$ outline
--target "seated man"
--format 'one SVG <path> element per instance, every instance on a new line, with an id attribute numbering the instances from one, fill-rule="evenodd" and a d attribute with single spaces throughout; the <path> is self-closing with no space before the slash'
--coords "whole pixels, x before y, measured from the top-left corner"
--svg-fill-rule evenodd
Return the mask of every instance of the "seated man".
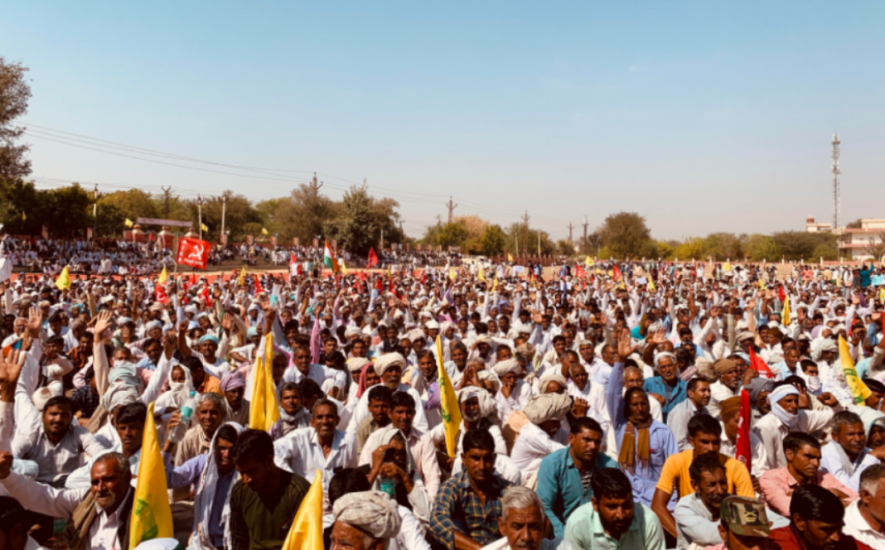
<path id="1" fill-rule="evenodd" d="M 580 507 L 570 516 L 566 524 L 564 540 L 574 550 L 585 550 L 619 548 L 628 549 L 661 550 L 665 548 L 664 532 L 656 515 L 645 505 L 640 502 L 634 502 L 633 491 L 629 478 L 621 471 L 612 467 L 595 471 L 591 481 L 593 495 L 591 502 Z"/>
<path id="2" fill-rule="evenodd" d="M 120 453 L 109 453 L 102 455 L 94 462 L 91 473 L 92 484 L 89 488 L 77 489 L 58 489 L 32 480 L 16 472 L 10 470 L 13 460 L 12 454 L 3 451 L 0 455 L 0 484 L 28 510 L 67 520 L 64 537 L 67 548 L 120 549 L 129 547 L 129 525 L 135 492 L 131 488 L 131 477 L 128 460 Z"/>
<path id="3" fill-rule="evenodd" d="M 694 489 L 690 474 L 690 468 L 694 459 L 707 453 L 713 453 L 718 456 L 726 471 L 727 487 L 728 492 L 752 498 L 755 494 L 751 478 L 745 466 L 737 460 L 720 454 L 722 428 L 719 422 L 710 415 L 703 414 L 692 417 L 688 424 L 690 449 L 671 456 L 667 459 L 655 490 L 652 508 L 659 517 L 665 530 L 676 538 L 677 534 L 676 524 L 669 509 L 672 496 L 677 494 L 677 500 L 693 493 Z"/>
<path id="4" fill-rule="evenodd" d="M 869 546 L 856 540 L 851 536 L 843 533 L 845 509 L 838 496 L 818 485 L 806 484 L 796 488 L 789 505 L 789 515 L 791 522 L 789 526 L 771 530 L 769 550 L 827 549 L 832 550 L 869 550 Z"/>
<path id="5" fill-rule="evenodd" d="M 303 406 L 299 384 L 292 382 L 284 382 L 279 391 L 279 399 L 280 419 L 273 424 L 268 432 L 275 441 L 280 439 L 296 429 L 309 427 L 311 417 L 310 412 L 307 408 Z"/>
<path id="6" fill-rule="evenodd" d="M 710 452 L 694 457 L 689 471 L 693 493 L 681 498 L 678 502 L 673 516 L 677 533 L 677 548 L 687 549 L 693 544 L 703 547 L 723 542 L 720 532 L 720 507 L 724 499 L 728 494 L 728 483 L 725 468 L 722 464 L 717 453 Z"/>
<path id="7" fill-rule="evenodd" d="M 238 438 L 233 459 L 241 478 L 235 483 L 231 493 L 229 526 L 231 547 L 224 550 L 248 550 L 252 548 L 262 548 L 272 550 L 280 550 L 282 546 L 292 520 L 297 512 L 310 486 L 303 477 L 280 469 L 274 462 L 274 442 L 266 432 L 251 429 L 243 431 Z"/>
<path id="8" fill-rule="evenodd" d="M 557 550 L 560 539 L 551 540 L 543 537 L 549 528 L 543 505 L 536 493 L 530 489 L 514 485 L 505 491 L 502 501 L 502 516 L 499 520 L 499 528 L 504 538 L 484 547 L 483 550 Z"/>
<path id="9" fill-rule="evenodd" d="M 576 419 L 568 438 L 568 446 L 552 453 L 542 460 L 538 473 L 537 493 L 543 503 L 546 515 L 552 525 L 555 536 L 560 538 L 564 537 L 565 525 L 570 515 L 580 506 L 590 502 L 593 495 L 591 481 L 593 474 L 603 468 L 617 468 L 617 462 L 601 452 L 604 434 L 603 429 L 597 421 L 588 417 Z"/>
<path id="10" fill-rule="evenodd" d="M 462 441 L 461 457 L 464 469 L 442 484 L 436 498 L 430 525 L 431 535 L 439 546 L 448 550 L 473 548 L 490 543 L 502 537 L 498 521 L 502 514 L 501 498 L 505 489 L 511 484 L 493 474 L 496 459 L 495 441 L 486 429 L 475 429 L 467 432 Z"/>
<path id="11" fill-rule="evenodd" d="M 718 527 L 719 537 L 724 542 L 706 547 L 705 550 L 765 550 L 768 546 L 768 538 L 771 530 L 764 505 L 759 500 L 744 497 L 728 496 L 723 501 L 720 512 L 721 521 Z"/>
<path id="12" fill-rule="evenodd" d="M 387 426 L 391 423 L 390 414 L 392 398 L 392 392 L 387 386 L 379 384 L 368 389 L 368 410 L 370 415 L 361 422 L 355 434 L 358 453 L 362 452 L 366 442 L 372 434 L 379 429 Z"/>
<path id="13" fill-rule="evenodd" d="M 788 462 L 786 467 L 767 471 L 760 477 L 761 494 L 763 501 L 770 509 L 786 517 L 790 517 L 791 496 L 799 485 L 817 485 L 830 490 L 846 503 L 841 506 L 858 499 L 858 494 L 846 487 L 830 474 L 820 471 L 821 446 L 818 440 L 812 436 L 801 432 L 787 434 L 783 444 L 784 452 Z"/>
<path id="14" fill-rule="evenodd" d="M 690 448 L 688 437 L 687 426 L 690 419 L 699 414 L 708 414 L 706 407 L 710 400 L 710 385 L 706 379 L 695 377 L 687 382 L 687 399 L 676 405 L 667 417 L 667 425 L 671 430 L 676 438 L 679 451 L 684 451 Z"/>
<path id="15" fill-rule="evenodd" d="M 511 454 L 513 461 L 522 473 L 523 485 L 534 490 L 537 480 L 537 472 L 543 459 L 564 446 L 567 442 L 568 434 L 562 427 L 562 420 L 572 407 L 572 400 L 568 395 L 555 394 L 542 394 L 531 401 L 524 410 L 531 423 L 522 427 L 520 434 L 513 447 Z"/>
<path id="16" fill-rule="evenodd" d="M 344 495 L 335 502 L 333 514 L 334 518 L 331 533 L 332 548 L 343 548 L 355 550 L 387 550 L 388 542 L 400 533 L 401 522 L 396 503 L 385 493 L 378 491 L 364 491 Z"/>
<path id="17" fill-rule="evenodd" d="M 879 449 L 872 453 L 866 446 L 866 434 L 863 422 L 859 416 L 853 412 L 847 411 L 840 411 L 833 416 L 832 441 L 821 448 L 821 472 L 832 474 L 839 481 L 847 487 L 856 492 L 860 490 L 859 484 L 861 475 L 866 468 L 880 463 L 881 458 L 885 457 L 885 449 Z"/>
<path id="18" fill-rule="evenodd" d="M 878 464 L 865 469 L 860 478 L 860 499 L 852 504 L 846 509 L 844 533 L 874 548 L 885 548 L 885 493 L 885 464 Z"/>

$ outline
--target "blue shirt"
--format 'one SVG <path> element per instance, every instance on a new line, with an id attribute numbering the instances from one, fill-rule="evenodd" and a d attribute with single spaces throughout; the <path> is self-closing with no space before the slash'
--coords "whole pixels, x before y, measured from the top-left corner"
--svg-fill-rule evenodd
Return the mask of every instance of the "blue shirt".
<path id="1" fill-rule="evenodd" d="M 669 456 L 679 452 L 676 439 L 671 430 L 663 423 L 653 420 L 649 428 L 649 445 L 650 455 L 648 465 L 644 464 L 635 456 L 633 473 L 624 468 L 624 472 L 631 481 L 635 500 L 651 507 L 656 486 L 661 475 L 664 464 Z M 617 430 L 616 438 L 619 451 L 623 441 L 626 424 L 622 424 Z M 637 431 L 636 435 L 637 441 L 639 436 Z"/>
<path id="2" fill-rule="evenodd" d="M 669 386 L 659 375 L 644 381 L 643 388 L 647 393 L 655 393 L 661 395 L 665 398 L 665 402 L 662 407 L 665 422 L 668 413 L 677 405 L 687 398 L 687 381 L 677 378 L 677 384 L 673 387 Z M 668 389 L 670 392 L 668 397 Z"/>
<path id="3" fill-rule="evenodd" d="M 592 487 L 588 487 L 586 492 L 583 488 L 580 472 L 575 465 L 570 450 L 570 445 L 549 455 L 542 460 L 538 473 L 536 491 L 544 505 L 547 516 L 554 529 L 555 537 L 564 538 L 565 524 L 572 513 L 582 505 L 589 502 L 593 495 Z M 618 468 L 617 462 L 601 452 L 594 463 L 594 471 L 603 468 Z"/>

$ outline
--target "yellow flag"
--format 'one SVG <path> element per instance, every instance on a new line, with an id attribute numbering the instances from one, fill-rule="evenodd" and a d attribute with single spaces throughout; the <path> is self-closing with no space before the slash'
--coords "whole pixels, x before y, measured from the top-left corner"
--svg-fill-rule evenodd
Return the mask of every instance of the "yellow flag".
<path id="1" fill-rule="evenodd" d="M 390 266 L 388 266 L 387 274 L 389 279 L 393 278 L 392 277 L 392 271 Z"/>
<path id="2" fill-rule="evenodd" d="M 457 445 L 457 438 L 462 420 L 460 410 L 460 406 L 455 391 L 444 367 L 441 340 L 438 334 L 436 341 L 436 351 L 438 366 L 438 377 L 440 392 L 441 413 L 443 418 L 443 422 L 446 442 L 446 446 L 449 457 L 455 457 Z"/>
<path id="3" fill-rule="evenodd" d="M 731 262 L 726 261 L 726 262 L 723 266 L 723 270 L 728 272 L 732 271 L 732 267 L 730 263 Z"/>
<path id="4" fill-rule="evenodd" d="M 348 274 L 348 273 L 344 260 L 339 259 L 338 262 L 338 266 L 339 264 L 340 272 L 345 276 L 349 275 Z"/>
<path id="5" fill-rule="evenodd" d="M 791 323 L 791 312 L 789 302 L 789 296 L 786 296 L 784 303 L 782 317 L 783 317 L 782 322 L 783 326 L 788 327 Z"/>
<path id="6" fill-rule="evenodd" d="M 509 253 L 508 252 L 507 257 L 509 262 L 513 262 L 514 260 L 511 254 Z"/>
<path id="7" fill-rule="evenodd" d="M 649 292 L 656 292 L 656 285 L 655 285 L 653 280 L 651 279 L 649 279 L 649 283 L 648 288 Z"/>
<path id="8" fill-rule="evenodd" d="M 281 550 L 323 550 L 323 493 L 322 470 L 317 470 L 313 481 L 298 510 L 283 544 Z"/>
<path id="9" fill-rule="evenodd" d="M 267 235 L 269 234 L 266 228 L 262 228 L 261 233 L 266 236 Z"/>
<path id="10" fill-rule="evenodd" d="M 163 269 L 158 278 L 158 282 L 161 284 L 165 283 L 168 279 L 168 273 L 166 268 L 164 265 Z"/>
<path id="11" fill-rule="evenodd" d="M 457 277 L 457 274 L 455 270 L 454 269 L 450 269 L 449 272 L 449 278 L 454 281 Z"/>
<path id="12" fill-rule="evenodd" d="M 265 352 L 263 358 L 260 353 L 256 355 L 255 364 L 255 376 L 253 382 L 253 392 L 251 399 L 249 422 L 250 428 L 260 430 L 269 431 L 275 422 L 280 418 L 272 372 L 273 350 L 273 335 L 270 333 L 265 336 Z"/>
<path id="13" fill-rule="evenodd" d="M 134 223 L 130 219 L 126 218 L 124 222 L 124 224 L 125 226 L 130 228 L 133 227 Z"/>
<path id="14" fill-rule="evenodd" d="M 69 273 L 68 267 L 65 266 L 55 282 L 56 286 L 59 290 L 64 290 L 68 289 L 72 286 L 72 282 Z"/>
<path id="15" fill-rule="evenodd" d="M 482 266 L 478 266 L 478 279 L 483 282 L 487 282 L 486 278 L 485 278 Z"/>
<path id="16" fill-rule="evenodd" d="M 26 216 L 25 212 L 22 212 L 22 221 L 24 221 L 26 220 Z M 885 264 L 885 261 L 883 261 L 883 264 Z"/>
<path id="17" fill-rule="evenodd" d="M 584 262 L 587 267 L 593 267 L 594 263 L 592 259 L 588 256 L 585 256 L 585 260 Z"/>
<path id="18" fill-rule="evenodd" d="M 842 285 L 842 281 L 841 274 L 839 274 L 836 278 L 836 287 L 841 287 Z"/>
<path id="19" fill-rule="evenodd" d="M 758 281 L 758 285 L 761 290 L 764 290 L 765 288 L 765 284 L 763 279 L 759 277 Z"/>
<path id="20" fill-rule="evenodd" d="M 839 337 L 839 352 L 841 365 L 845 379 L 854 401 L 858 405 L 864 405 L 867 398 L 869 398 L 872 392 L 858 376 L 855 367 L 851 358 L 847 343 L 841 335 Z"/>
<path id="21" fill-rule="evenodd" d="M 238 276 L 237 283 L 238 287 L 244 285 L 245 281 L 246 265 L 244 264 Z"/>
<path id="22" fill-rule="evenodd" d="M 208 228 L 205 224 L 201 224 L 201 227 L 202 231 L 208 232 L 209 229 Z"/>
<path id="23" fill-rule="evenodd" d="M 495 292 L 496 289 L 498 285 L 498 278 L 496 273 L 496 276 L 495 276 L 491 290 L 491 292 Z"/>
<path id="24" fill-rule="evenodd" d="M 148 408 L 144 431 L 139 464 L 137 482 L 130 523 L 129 548 L 132 550 L 145 541 L 158 538 L 172 538 L 174 534 L 171 509 L 168 498 L 166 478 L 163 460 L 158 442 L 154 416 L 154 402 Z"/>
<path id="25" fill-rule="evenodd" d="M 881 287 L 883 288 L 880 288 L 879 297 L 880 302 L 881 302 L 885 303 L 885 287 Z"/>

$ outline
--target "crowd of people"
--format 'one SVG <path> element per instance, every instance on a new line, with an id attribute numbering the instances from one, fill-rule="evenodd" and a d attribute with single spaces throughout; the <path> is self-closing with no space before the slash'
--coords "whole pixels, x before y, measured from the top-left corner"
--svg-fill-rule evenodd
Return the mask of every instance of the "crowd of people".
<path id="1" fill-rule="evenodd" d="M 358 550 L 747 549 L 885 549 L 885 339 L 882 334 L 883 294 L 875 267 L 847 271 L 800 268 L 785 278 L 763 265 L 705 267 L 691 263 L 598 263 L 587 260 L 546 273 L 507 264 L 401 268 L 381 273 L 332 274 L 319 268 L 209 280 L 191 274 L 161 281 L 156 274 L 80 279 L 59 286 L 51 275 L 3 280 L 0 336 L 0 548 L 126 549 L 149 404 L 154 412 L 178 543 L 196 550 L 279 550 L 318 470 L 322 473 L 325 548 Z M 251 420 L 257 365 L 270 362 L 279 420 L 262 430 Z M 461 422 L 445 407 L 447 383 L 454 389 Z M 458 430 L 450 453 L 446 425 Z M 67 258 L 89 254 L 72 248 Z"/>

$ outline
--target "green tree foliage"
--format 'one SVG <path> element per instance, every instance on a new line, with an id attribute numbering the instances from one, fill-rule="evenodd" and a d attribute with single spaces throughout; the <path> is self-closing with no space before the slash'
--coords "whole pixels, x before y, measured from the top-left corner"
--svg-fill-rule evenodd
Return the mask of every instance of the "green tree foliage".
<path id="1" fill-rule="evenodd" d="M 28 69 L 19 63 L 10 63 L 0 56 L 0 179 L 13 180 L 24 178 L 31 172 L 31 163 L 26 157 L 29 145 L 16 143 L 24 132 L 24 128 L 13 125 L 15 120 L 26 113 L 31 95 L 30 87 L 25 77 Z"/>
<path id="2" fill-rule="evenodd" d="M 224 206 L 225 231 L 229 231 L 232 242 L 242 242 L 248 234 L 256 237 L 261 236 L 262 220 L 258 212 L 245 196 L 237 194 L 230 190 L 225 190 L 220 197 L 212 197 L 205 199 L 202 208 L 202 221 L 208 228 L 208 234 L 204 233 L 204 237 L 216 242 L 220 240 L 222 212 Z M 195 230 L 198 230 L 197 219 L 197 206 L 196 201 L 191 201 L 192 218 Z M 223 197 L 227 199 L 223 206 Z"/>
<path id="3" fill-rule="evenodd" d="M 324 225 L 325 235 L 336 240 L 338 246 L 360 255 L 364 255 L 380 242 L 380 237 L 383 229 L 385 244 L 393 242 L 401 242 L 402 238 L 399 228 L 395 224 L 397 215 L 395 209 L 399 204 L 391 199 L 376 200 L 368 194 L 368 188 L 364 185 L 359 187 L 353 186 L 345 194 L 337 216 Z"/>
<path id="4" fill-rule="evenodd" d="M 462 247 L 466 241 L 470 238 L 470 234 L 463 220 L 450 223 L 443 224 L 439 222 L 435 225 L 428 227 L 422 240 L 424 244 L 430 244 L 436 246 L 442 246 L 444 250 L 449 246 Z"/>
<path id="5" fill-rule="evenodd" d="M 836 236 L 830 233 L 825 232 L 817 233 L 810 233 L 802 231 L 786 231 L 774 233 L 772 236 L 779 249 L 787 261 L 797 261 L 803 258 L 808 259 L 814 258 L 814 251 L 820 245 L 836 246 Z"/>
<path id="6" fill-rule="evenodd" d="M 704 239 L 699 237 L 688 237 L 680 245 L 676 247 L 673 253 L 675 258 L 684 261 L 692 260 L 693 259 L 700 260 L 704 258 Z"/>
<path id="7" fill-rule="evenodd" d="M 646 225 L 645 218 L 634 212 L 621 212 L 607 216 L 599 231 L 605 246 L 615 258 L 633 258 L 640 257 L 642 248 L 651 238 L 650 231 Z"/>
<path id="8" fill-rule="evenodd" d="M 579 252 L 586 256 L 591 256 L 595 257 L 599 255 L 600 250 L 603 248 L 604 244 L 602 237 L 598 231 L 593 232 L 588 234 L 586 239 L 582 236 L 579 241 Z"/>
<path id="9" fill-rule="evenodd" d="M 480 250 L 483 255 L 490 256 L 495 256 L 503 254 L 506 247 L 507 238 L 504 232 L 499 225 L 488 225 L 482 237 Z"/>
<path id="10" fill-rule="evenodd" d="M 322 236 L 324 229 L 324 224 L 336 218 L 339 208 L 337 204 L 328 197 L 320 194 L 310 186 L 302 183 L 298 188 L 294 189 L 289 197 L 282 198 L 275 213 L 275 219 L 279 224 L 281 237 L 285 240 L 289 240 L 293 237 L 298 237 L 303 244 L 309 244 L 312 238 Z"/>
<path id="11" fill-rule="evenodd" d="M 834 246 L 821 244 L 816 247 L 810 260 L 817 260 L 822 259 L 826 261 L 834 261 L 839 259 L 838 249 Z"/>
<path id="12" fill-rule="evenodd" d="M 568 239 L 562 239 L 556 242 L 556 253 L 561 256 L 565 256 L 570 257 L 574 255 L 576 251 L 575 247 Z"/>
<path id="13" fill-rule="evenodd" d="M 772 237 L 759 234 L 753 234 L 748 237 L 745 247 L 750 260 L 756 262 L 764 260 L 771 262 L 779 261 L 782 256 L 776 240 Z"/>

